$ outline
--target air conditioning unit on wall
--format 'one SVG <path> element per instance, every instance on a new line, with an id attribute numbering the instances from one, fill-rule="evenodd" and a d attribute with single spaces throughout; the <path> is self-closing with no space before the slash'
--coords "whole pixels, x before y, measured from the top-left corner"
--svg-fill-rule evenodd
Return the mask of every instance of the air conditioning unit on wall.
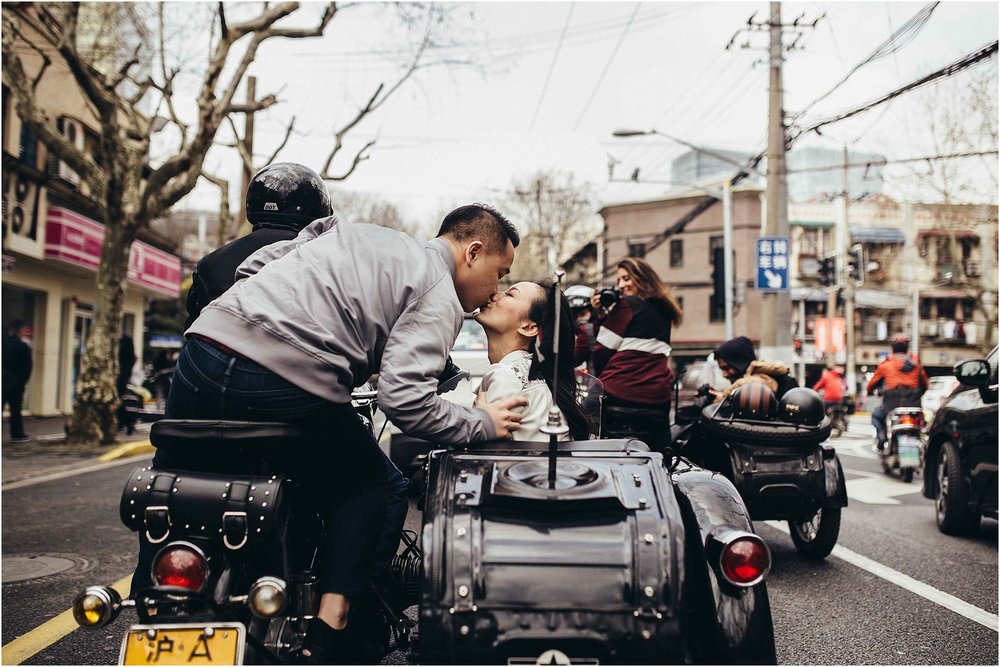
<path id="1" fill-rule="evenodd" d="M 84 147 L 84 132 L 81 122 L 65 117 L 61 117 L 57 119 L 57 128 L 67 140 L 82 151 Z M 50 154 L 48 161 L 48 175 L 57 177 L 75 186 L 80 183 L 80 176 L 64 162 L 60 160 L 54 155 Z"/>
<path id="2" fill-rule="evenodd" d="M 37 239 L 37 214 L 38 184 L 21 174 L 14 174 L 11 179 L 10 191 L 6 200 L 5 221 L 9 234 L 31 239 Z"/>

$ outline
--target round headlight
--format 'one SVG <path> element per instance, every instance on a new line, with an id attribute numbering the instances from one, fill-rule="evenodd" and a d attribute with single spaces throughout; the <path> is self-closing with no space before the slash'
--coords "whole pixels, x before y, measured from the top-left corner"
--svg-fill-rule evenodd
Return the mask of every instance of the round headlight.
<path id="1" fill-rule="evenodd" d="M 72 607 L 74 618 L 80 627 L 89 628 L 97 628 L 105 626 L 113 620 L 120 608 L 121 602 L 121 596 L 114 589 L 102 586 L 94 586 L 86 589 L 75 601 Z"/>
<path id="2" fill-rule="evenodd" d="M 286 586 L 284 581 L 275 577 L 265 576 L 257 580 L 252 586 L 248 595 L 248 603 L 252 613 L 257 617 L 268 618 L 275 616 L 281 612 L 284 607 Z"/>

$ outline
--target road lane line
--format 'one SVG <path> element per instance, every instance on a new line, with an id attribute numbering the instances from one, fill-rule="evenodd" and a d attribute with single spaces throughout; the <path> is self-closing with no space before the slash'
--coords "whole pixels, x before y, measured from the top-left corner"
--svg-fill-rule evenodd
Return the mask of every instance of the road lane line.
<path id="1" fill-rule="evenodd" d="M 998 615 L 993 614 L 871 559 L 839 545 L 834 547 L 833 555 L 857 567 L 978 623 L 996 632 L 1000 632 Z M 785 524 L 770 520 L 762 522 L 788 535 L 789 529 Z"/>
<path id="2" fill-rule="evenodd" d="M 2 664 L 7 665 L 18 665 L 55 643 L 79 627 L 73 617 L 72 609 L 68 609 L 55 617 L 10 642 L 2 647 Z M 112 587 L 120 593 L 123 598 L 127 597 L 131 584 L 132 574 L 116 582 Z"/>
<path id="3" fill-rule="evenodd" d="M 94 472 L 121 465 L 143 461 L 148 461 L 151 457 L 147 454 L 142 454 L 131 457 L 113 461 L 72 468 L 32 477 L 14 482 L 3 484 L 0 490 L 6 491 L 73 476 L 78 474 Z"/>

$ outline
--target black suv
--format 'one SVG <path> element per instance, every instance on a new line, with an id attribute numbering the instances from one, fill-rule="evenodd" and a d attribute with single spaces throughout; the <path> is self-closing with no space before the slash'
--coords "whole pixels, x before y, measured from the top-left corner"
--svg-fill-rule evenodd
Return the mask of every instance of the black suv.
<path id="1" fill-rule="evenodd" d="M 997 519 L 998 487 L 998 371 L 997 348 L 994 348 L 986 360 L 966 360 L 955 365 L 954 374 L 961 384 L 942 404 L 928 430 L 928 445 L 925 460 L 923 495 L 934 500 L 938 527 L 944 534 L 959 535 L 972 533 L 979 527 L 981 515 Z"/>

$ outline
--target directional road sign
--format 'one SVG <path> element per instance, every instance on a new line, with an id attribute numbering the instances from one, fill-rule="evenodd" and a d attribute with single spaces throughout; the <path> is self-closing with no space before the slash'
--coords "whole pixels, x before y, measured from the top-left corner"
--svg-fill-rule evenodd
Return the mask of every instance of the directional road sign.
<path id="1" fill-rule="evenodd" d="M 780 236 L 764 236 L 757 238 L 756 273 L 756 289 L 761 291 L 776 292 L 784 292 L 789 290 L 789 265 L 790 243 L 788 237 Z"/>

